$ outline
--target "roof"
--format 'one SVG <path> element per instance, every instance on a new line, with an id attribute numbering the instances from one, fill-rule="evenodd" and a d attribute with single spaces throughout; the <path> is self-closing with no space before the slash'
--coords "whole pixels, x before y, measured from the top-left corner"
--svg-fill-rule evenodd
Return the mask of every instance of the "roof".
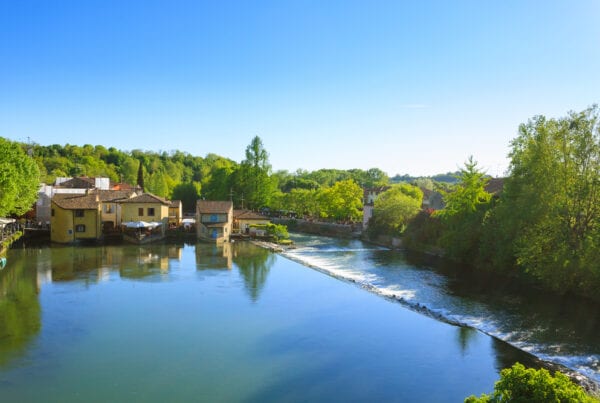
<path id="1" fill-rule="evenodd" d="M 485 187 L 485 191 L 493 195 L 497 195 L 501 193 L 503 189 L 504 183 L 505 178 L 490 178 Z"/>
<path id="2" fill-rule="evenodd" d="M 182 204 L 181 200 L 172 200 L 170 203 L 169 207 L 174 208 L 179 208 Z"/>
<path id="3" fill-rule="evenodd" d="M 255 220 L 269 220 L 269 218 L 264 216 L 263 215 L 253 211 L 249 210 L 235 210 L 234 209 L 233 214 L 234 219 Z"/>
<path id="4" fill-rule="evenodd" d="M 98 209 L 99 202 L 98 199 L 98 195 L 95 193 L 90 193 L 88 194 L 56 194 L 52 197 L 52 201 L 58 206 L 64 209 Z"/>
<path id="5" fill-rule="evenodd" d="M 197 212 L 203 214 L 227 213 L 233 209 L 233 205 L 232 201 L 213 201 L 197 200 Z"/>
<path id="6" fill-rule="evenodd" d="M 150 193 L 144 193 L 144 194 L 120 201 L 120 203 L 160 203 L 164 205 L 169 205 L 170 203 L 169 201 L 165 199 Z"/>
<path id="7" fill-rule="evenodd" d="M 98 193 L 99 197 L 99 200 L 103 202 L 118 201 L 123 199 L 127 199 L 131 197 L 136 193 L 131 190 L 94 190 L 95 193 Z"/>
<path id="8" fill-rule="evenodd" d="M 90 189 L 95 187 L 95 179 L 87 177 L 75 177 L 59 184 L 57 187 L 68 188 L 85 188 Z"/>

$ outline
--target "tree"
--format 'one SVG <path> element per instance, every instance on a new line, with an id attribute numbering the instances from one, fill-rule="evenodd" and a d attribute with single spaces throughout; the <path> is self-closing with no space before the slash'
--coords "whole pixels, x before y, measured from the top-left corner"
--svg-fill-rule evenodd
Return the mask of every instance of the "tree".
<path id="1" fill-rule="evenodd" d="M 564 374 L 557 371 L 553 377 L 546 369 L 526 369 L 521 363 L 516 363 L 510 368 L 502 369 L 500 380 L 496 382 L 493 393 L 489 395 L 484 394 L 479 398 L 471 396 L 464 400 L 467 403 L 481 403 L 522 402 L 535 403 L 558 402 L 587 403 L 599 402 L 599 400 L 587 395 L 581 387 L 575 384 Z"/>
<path id="2" fill-rule="evenodd" d="M 238 188 L 243 194 L 249 208 L 258 208 L 268 206 L 272 195 L 276 187 L 276 182 L 270 178 L 271 166 L 268 159 L 268 154 L 264 147 L 261 138 L 256 135 L 246 149 L 246 159 L 241 163 Z"/>
<path id="3" fill-rule="evenodd" d="M 37 197 L 37 193 L 39 186 L 39 179 L 40 173 L 36 162 L 24 152 L 22 148 L 16 143 L 0 137 L 0 217 L 13 214 L 17 215 L 21 215 L 30 210 Z"/>
<path id="4" fill-rule="evenodd" d="M 440 242 L 445 249 L 448 257 L 459 260 L 472 262 L 478 253 L 483 221 L 492 196 L 484 190 L 488 179 L 483 171 L 479 170 L 473 156 L 469 158 L 457 176 L 458 182 L 449 192 L 443 192 L 445 208 L 434 214 L 441 218 L 444 228 Z"/>
<path id="5" fill-rule="evenodd" d="M 351 179 L 338 182 L 328 188 L 323 189 L 321 193 L 321 214 L 326 218 L 332 218 L 336 220 L 349 220 L 353 221 L 359 219 L 361 216 L 363 189 Z"/>
<path id="6" fill-rule="evenodd" d="M 143 192 L 145 188 L 144 184 L 144 180 L 143 167 L 142 160 L 140 160 L 139 165 L 137 176 L 137 184 L 141 189 Z"/>
<path id="7" fill-rule="evenodd" d="M 600 283 L 600 143 L 599 110 L 597 105 L 578 113 L 570 112 L 566 118 L 548 119 L 543 116 L 537 116 L 520 126 L 518 137 L 512 142 L 510 176 L 506 181 L 502 197 L 491 218 L 485 239 L 485 256 L 499 256 L 490 260 L 499 268 L 510 265 L 538 279 L 545 285 L 563 293 L 570 290 L 597 298 L 597 288 Z"/>
<path id="8" fill-rule="evenodd" d="M 182 200 L 183 212 L 191 212 L 195 211 L 196 202 L 200 197 L 200 193 L 201 187 L 200 183 L 196 182 L 190 182 L 186 183 L 181 183 L 177 185 L 173 188 L 172 197 L 173 200 Z"/>
<path id="9" fill-rule="evenodd" d="M 372 235 L 386 234 L 387 235 L 401 235 L 404 231 L 408 223 L 421 209 L 423 194 L 420 189 L 415 186 L 407 184 L 401 184 L 392 186 L 392 187 L 379 195 L 374 204 L 373 216 L 369 223 L 369 233 Z"/>

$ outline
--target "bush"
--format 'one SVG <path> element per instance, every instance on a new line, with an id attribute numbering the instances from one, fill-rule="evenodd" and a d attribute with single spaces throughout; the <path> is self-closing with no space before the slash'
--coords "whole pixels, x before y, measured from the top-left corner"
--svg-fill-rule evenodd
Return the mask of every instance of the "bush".
<path id="1" fill-rule="evenodd" d="M 588 403 L 600 402 L 599 400 L 586 394 L 584 390 L 579 386 L 575 384 L 565 375 L 557 371 L 553 377 L 546 369 L 537 370 L 533 369 L 526 369 L 521 363 L 515 363 L 513 367 L 502 370 L 500 380 L 496 382 L 493 393 L 489 395 L 484 394 L 479 397 L 471 396 L 465 399 L 465 403 L 483 403 L 488 402 L 492 403 L 501 402 L 529 402 L 533 403 L 560 402 L 574 402 Z"/>

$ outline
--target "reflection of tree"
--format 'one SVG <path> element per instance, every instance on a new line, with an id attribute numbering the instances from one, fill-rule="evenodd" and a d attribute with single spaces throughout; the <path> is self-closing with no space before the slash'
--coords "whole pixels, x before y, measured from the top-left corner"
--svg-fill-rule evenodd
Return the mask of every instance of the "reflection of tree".
<path id="1" fill-rule="evenodd" d="M 36 264 L 32 264 L 35 254 L 31 257 L 11 260 L 6 268 L 0 272 L 0 368 L 8 364 L 12 358 L 24 353 L 27 346 L 41 329 L 41 310 L 38 296 Z"/>
<path id="2" fill-rule="evenodd" d="M 247 291 L 253 301 L 257 301 L 260 293 L 265 283 L 271 267 L 275 261 L 275 257 L 270 251 L 245 242 L 242 242 L 233 244 L 233 259 L 237 266 L 244 280 Z"/>
<path id="3" fill-rule="evenodd" d="M 492 338 L 492 346 L 496 354 L 496 368 L 498 372 L 505 368 L 513 366 L 516 362 L 520 362 L 528 368 L 534 368 L 538 369 L 542 367 L 541 362 L 534 356 L 528 353 L 499 340 Z"/>
<path id="4" fill-rule="evenodd" d="M 477 336 L 477 332 L 475 329 L 468 327 L 460 326 L 457 328 L 458 332 L 457 339 L 463 355 L 464 356 L 469 346 L 469 343 Z"/>

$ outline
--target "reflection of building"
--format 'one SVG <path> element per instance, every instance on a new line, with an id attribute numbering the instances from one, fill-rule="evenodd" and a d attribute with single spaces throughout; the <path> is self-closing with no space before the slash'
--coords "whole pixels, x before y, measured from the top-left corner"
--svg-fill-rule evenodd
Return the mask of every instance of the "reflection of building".
<path id="1" fill-rule="evenodd" d="M 232 269 L 232 247 L 230 243 L 226 242 L 218 245 L 204 244 L 198 243 L 195 250 L 196 258 L 196 265 L 198 269 Z"/>
<path id="2" fill-rule="evenodd" d="M 265 225 L 270 223 L 270 219 L 258 213 L 248 210 L 233 210 L 233 232 L 241 234 L 249 234 L 251 230 L 251 225 Z"/>
<path id="3" fill-rule="evenodd" d="M 100 204 L 97 192 L 87 194 L 55 194 L 52 199 L 51 210 L 51 242 L 68 243 L 78 240 L 89 240 L 100 239 L 102 234 Z"/>
<path id="4" fill-rule="evenodd" d="M 197 200 L 196 215 L 197 235 L 199 239 L 217 242 L 229 241 L 230 235 L 232 231 L 233 215 L 233 203 L 230 201 L 213 201 Z"/>

